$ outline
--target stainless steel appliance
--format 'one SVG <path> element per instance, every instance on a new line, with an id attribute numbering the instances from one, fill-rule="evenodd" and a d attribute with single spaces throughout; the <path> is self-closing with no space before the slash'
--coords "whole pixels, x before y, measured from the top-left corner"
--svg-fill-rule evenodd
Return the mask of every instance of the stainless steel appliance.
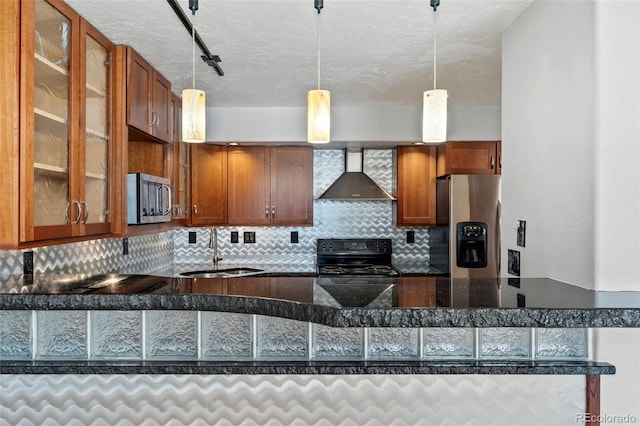
<path id="1" fill-rule="evenodd" d="M 496 278 L 500 276 L 500 175 L 450 175 L 437 180 L 437 210 L 436 214 L 438 227 L 431 230 L 431 262 L 434 267 L 448 272 L 452 278 Z"/>
<path id="2" fill-rule="evenodd" d="M 317 271 L 318 275 L 315 280 L 314 293 L 314 303 L 327 304 L 331 306 L 346 307 L 388 308 L 396 305 L 396 295 L 395 290 L 396 278 L 402 274 L 391 264 L 392 247 L 390 239 L 317 239 Z"/>
<path id="3" fill-rule="evenodd" d="M 127 220 L 128 224 L 142 224 L 163 222 L 167 222 L 171 220 L 172 195 L 170 185 L 170 180 L 166 178 L 140 173 L 128 174 L 127 181 Z"/>

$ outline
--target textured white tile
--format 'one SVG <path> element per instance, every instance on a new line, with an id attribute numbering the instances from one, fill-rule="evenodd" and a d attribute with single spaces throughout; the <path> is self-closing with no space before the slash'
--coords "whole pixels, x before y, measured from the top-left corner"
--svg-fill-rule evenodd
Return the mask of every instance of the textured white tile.
<path id="1" fill-rule="evenodd" d="M 91 311 L 91 358 L 96 359 L 142 359 L 142 311 Z"/>
<path id="2" fill-rule="evenodd" d="M 312 342 L 313 350 L 313 358 L 318 359 L 348 359 L 357 360 L 364 358 L 364 329 L 360 328 L 350 328 L 330 327 L 317 324 L 312 324 L 313 332 Z"/>
<path id="3" fill-rule="evenodd" d="M 242 314 L 218 312 L 202 312 L 202 359 L 248 359 L 252 357 L 252 316 L 248 314 Z"/>
<path id="4" fill-rule="evenodd" d="M 274 317 L 264 316 L 259 315 L 258 319 L 257 342 L 257 359 L 308 359 L 307 346 L 307 323 L 303 322 Z"/>
<path id="5" fill-rule="evenodd" d="M 402 359 L 417 359 L 418 355 L 418 333 L 419 329 L 405 328 L 370 328 L 367 330 L 369 335 L 368 346 L 368 355 L 370 359 L 383 359 L 387 360 Z"/>
<path id="6" fill-rule="evenodd" d="M 169 311 L 148 311 L 146 317 L 146 354 L 148 359 L 197 359 L 197 316 L 195 311 Z"/>
<path id="7" fill-rule="evenodd" d="M 86 342 L 87 334 L 87 311 L 37 311 L 37 348 L 36 359 L 74 359 L 78 360 L 87 358 L 87 346 Z"/>
<path id="8" fill-rule="evenodd" d="M 32 355 L 32 349 L 31 344 L 32 340 L 31 325 L 32 311 L 0 311 L 0 359 L 30 359 Z"/>

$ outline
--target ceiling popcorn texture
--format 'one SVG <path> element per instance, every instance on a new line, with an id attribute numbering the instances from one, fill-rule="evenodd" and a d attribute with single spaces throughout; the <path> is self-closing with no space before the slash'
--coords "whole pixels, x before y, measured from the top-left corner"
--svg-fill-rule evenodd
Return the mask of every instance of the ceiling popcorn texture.
<path id="1" fill-rule="evenodd" d="M 501 97 L 501 32 L 531 4 L 534 0 L 443 0 L 435 14 L 428 0 L 326 0 L 320 17 L 321 73 L 322 87 L 332 92 L 332 107 L 354 107 L 384 105 L 421 105 L 423 92 L 433 87 L 433 35 L 434 13 L 436 17 L 438 44 L 438 88 L 449 90 L 449 105 L 499 105 Z M 181 5 L 211 52 L 221 57 L 224 76 L 220 77 L 199 58 L 196 65 L 196 87 L 207 92 L 207 107 L 306 107 L 306 93 L 317 85 L 317 44 L 318 16 L 311 0 L 202 0 L 194 18 L 188 8 L 188 0 L 179 0 Z M 70 5 L 115 43 L 130 45 L 171 81 L 175 94 L 191 86 L 192 40 L 166 1 L 157 0 L 65 0 Z"/>

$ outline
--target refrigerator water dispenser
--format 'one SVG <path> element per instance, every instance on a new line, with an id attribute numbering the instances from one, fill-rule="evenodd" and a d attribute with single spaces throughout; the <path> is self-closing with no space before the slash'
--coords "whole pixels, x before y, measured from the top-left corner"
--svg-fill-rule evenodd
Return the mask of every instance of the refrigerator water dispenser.
<path id="1" fill-rule="evenodd" d="M 482 268 L 487 267 L 487 256 L 488 252 L 487 241 L 487 224 L 482 222 L 459 222 L 456 226 L 456 248 L 457 258 L 456 262 L 458 267 L 467 268 Z"/>

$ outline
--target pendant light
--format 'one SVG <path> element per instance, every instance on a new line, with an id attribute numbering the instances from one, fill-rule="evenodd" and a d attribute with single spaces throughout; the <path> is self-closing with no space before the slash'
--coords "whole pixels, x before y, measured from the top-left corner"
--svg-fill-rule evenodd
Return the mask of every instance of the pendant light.
<path id="1" fill-rule="evenodd" d="M 310 90 L 307 97 L 308 105 L 307 140 L 310 143 L 318 144 L 330 142 L 330 91 L 320 89 L 320 14 L 323 7 L 323 0 L 314 0 L 314 6 L 317 11 L 318 18 L 317 33 L 317 79 L 318 81 L 317 90 Z"/>
<path id="2" fill-rule="evenodd" d="M 192 88 L 182 90 L 182 141 L 190 143 L 201 143 L 205 142 L 206 130 L 206 104 L 204 91 L 195 89 L 195 25 L 192 25 Z M 189 0 L 189 8 L 194 16 L 198 6 L 198 0 Z"/>
<path id="3" fill-rule="evenodd" d="M 437 62 L 436 61 L 437 40 L 436 33 L 436 12 L 439 5 L 439 0 L 431 0 L 431 6 L 434 11 L 434 45 L 433 49 L 434 61 L 433 69 L 434 79 L 433 90 L 425 91 L 423 95 L 423 111 L 422 134 L 422 141 L 426 143 L 434 143 L 446 141 L 447 124 L 447 101 L 448 95 L 446 90 L 440 89 L 436 89 Z"/>

